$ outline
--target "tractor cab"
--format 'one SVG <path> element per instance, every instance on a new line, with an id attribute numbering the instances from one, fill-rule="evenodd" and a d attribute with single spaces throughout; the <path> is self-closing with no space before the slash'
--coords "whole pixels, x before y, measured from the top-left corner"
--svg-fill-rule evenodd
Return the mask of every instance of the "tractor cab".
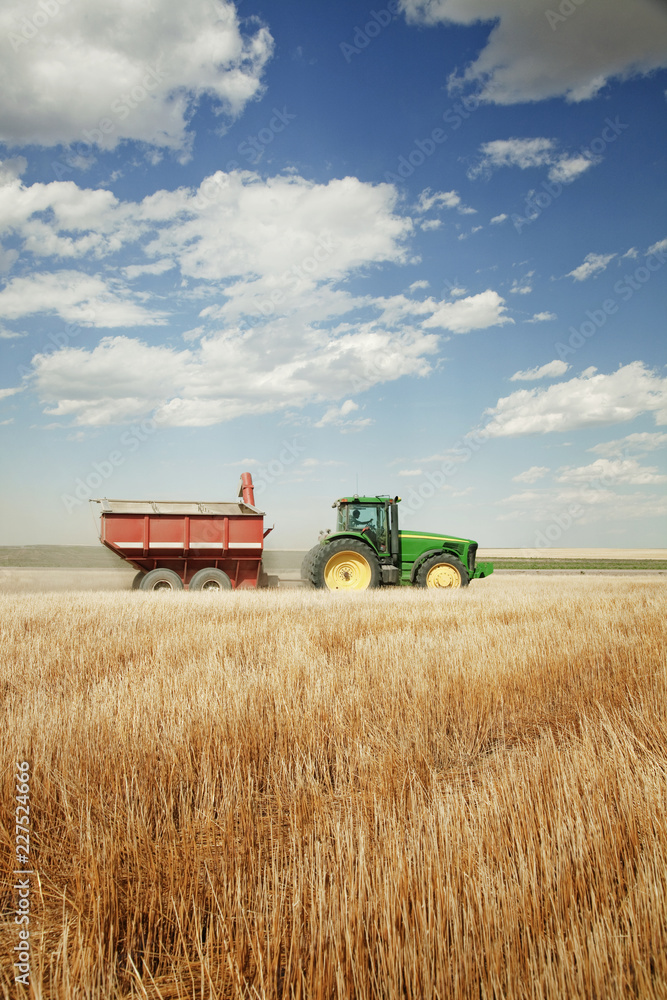
<path id="1" fill-rule="evenodd" d="M 368 538 L 379 552 L 388 552 L 389 547 L 387 507 L 387 501 L 379 498 L 350 498 L 345 498 L 336 502 L 337 510 L 336 533 L 356 533 Z"/>

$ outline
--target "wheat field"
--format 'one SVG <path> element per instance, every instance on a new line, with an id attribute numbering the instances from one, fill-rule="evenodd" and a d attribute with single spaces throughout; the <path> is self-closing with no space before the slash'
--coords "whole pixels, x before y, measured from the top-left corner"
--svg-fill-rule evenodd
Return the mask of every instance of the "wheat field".
<path id="1" fill-rule="evenodd" d="M 494 577 L 457 592 L 386 591 L 336 595 L 305 591 L 204 594 L 76 593 L 0 595 L 2 730 L 2 849 L 5 874 L 13 868 L 16 761 L 30 761 L 32 879 L 30 987 L 15 984 L 11 956 L 16 943 L 14 875 L 2 877 L 2 996 L 72 998 L 435 998 L 624 1000 L 667 996 L 667 757 L 665 632 L 667 585 L 650 577 Z"/>

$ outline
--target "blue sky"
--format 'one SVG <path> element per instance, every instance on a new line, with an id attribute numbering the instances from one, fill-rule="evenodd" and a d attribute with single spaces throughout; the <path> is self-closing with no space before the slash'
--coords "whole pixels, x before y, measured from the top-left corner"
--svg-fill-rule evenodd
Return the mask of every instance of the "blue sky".
<path id="1" fill-rule="evenodd" d="M 2 96 L 0 122 L 0 431 L 3 453 L 1 544 L 95 543 L 96 527 L 88 497 L 213 500 L 234 496 L 240 471 L 252 471 L 276 547 L 309 546 L 331 521 L 330 501 L 354 490 L 402 495 L 404 524 L 476 538 L 485 547 L 667 546 L 667 378 L 665 348 L 667 10 L 654 0 L 563 0 L 550 6 L 543 0 L 396 0 L 383 4 L 191 0 L 92 4 L 87 0 L 0 4 Z"/>

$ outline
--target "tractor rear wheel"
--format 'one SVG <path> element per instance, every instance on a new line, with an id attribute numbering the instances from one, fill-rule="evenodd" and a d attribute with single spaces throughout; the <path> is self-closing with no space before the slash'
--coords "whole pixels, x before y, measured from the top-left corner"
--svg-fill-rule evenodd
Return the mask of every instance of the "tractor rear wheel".
<path id="1" fill-rule="evenodd" d="M 143 591 L 183 591 L 183 583 L 181 579 L 175 571 L 168 569 L 158 569 L 160 568 L 149 571 L 145 574 L 139 584 L 139 589 Z"/>
<path id="2" fill-rule="evenodd" d="M 307 552 L 301 563 L 300 575 L 302 580 L 312 583 L 313 581 L 312 575 L 315 558 L 320 550 L 321 546 L 319 543 Z"/>
<path id="3" fill-rule="evenodd" d="M 469 576 L 464 566 L 458 558 L 449 554 L 435 555 L 425 560 L 418 570 L 416 577 L 417 586 L 429 588 L 457 588 L 466 587 L 469 582 Z"/>
<path id="4" fill-rule="evenodd" d="M 317 552 L 314 556 L 311 579 L 316 587 L 332 590 L 363 590 L 378 587 L 380 582 L 380 567 L 377 557 L 369 546 L 353 538 L 339 538 L 319 546 Z"/>
<path id="5" fill-rule="evenodd" d="M 195 573 L 190 582 L 189 587 L 189 591 L 213 591 L 217 592 L 224 591 L 230 591 L 232 588 L 232 584 L 228 575 L 223 571 L 213 567 L 202 569 Z"/>

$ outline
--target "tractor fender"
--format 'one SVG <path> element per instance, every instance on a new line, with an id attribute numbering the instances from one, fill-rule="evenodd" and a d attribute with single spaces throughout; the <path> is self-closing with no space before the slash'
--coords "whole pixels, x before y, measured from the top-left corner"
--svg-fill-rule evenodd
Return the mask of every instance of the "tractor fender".
<path id="1" fill-rule="evenodd" d="M 348 532 L 331 533 L 324 538 L 320 544 L 325 545 L 330 542 L 337 539 L 354 539 L 362 542 L 367 545 L 376 556 L 381 557 L 384 555 L 375 547 L 370 539 L 364 534 L 346 531 Z"/>
<path id="2" fill-rule="evenodd" d="M 412 568 L 410 578 L 411 584 L 414 584 L 419 569 L 425 560 L 435 555 L 446 555 L 453 556 L 460 560 L 461 557 L 455 552 L 442 548 L 434 548 L 421 553 L 415 561 Z"/>

